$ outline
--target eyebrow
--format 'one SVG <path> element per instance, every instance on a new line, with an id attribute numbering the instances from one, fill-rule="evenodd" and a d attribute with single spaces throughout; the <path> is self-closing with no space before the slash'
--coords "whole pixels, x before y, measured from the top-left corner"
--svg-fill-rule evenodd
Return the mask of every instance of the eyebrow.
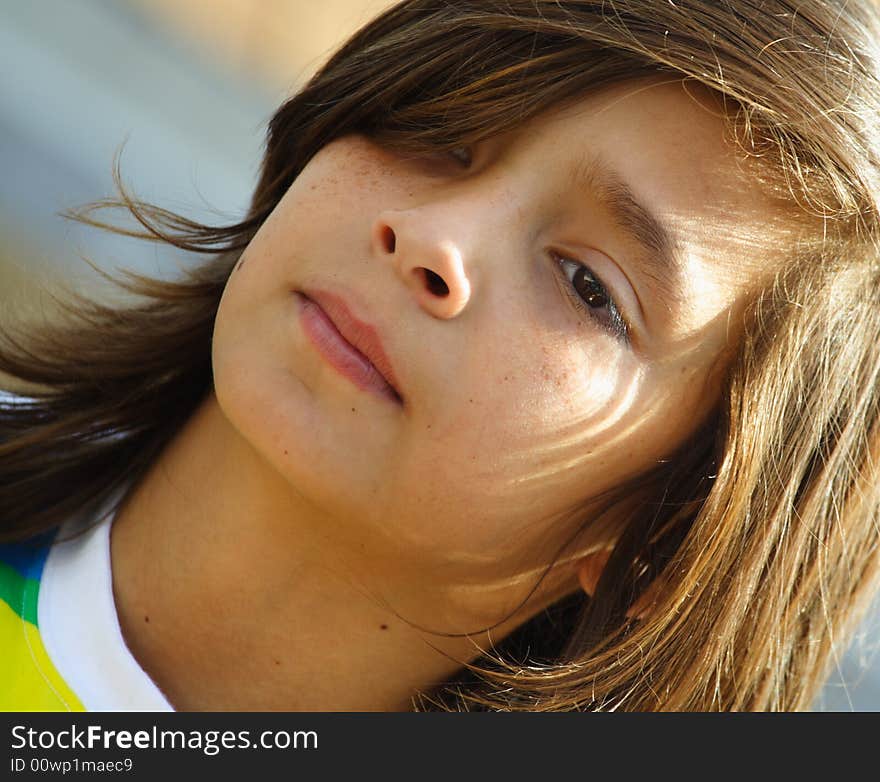
<path id="1" fill-rule="evenodd" d="M 637 272 L 650 279 L 661 297 L 670 305 L 677 306 L 682 302 L 684 264 L 682 258 L 681 243 L 671 229 L 637 197 L 630 186 L 607 162 L 600 158 L 587 156 L 573 172 L 575 184 L 585 190 L 603 206 L 620 229 L 639 245 L 643 252 L 643 262 L 636 268 Z"/>

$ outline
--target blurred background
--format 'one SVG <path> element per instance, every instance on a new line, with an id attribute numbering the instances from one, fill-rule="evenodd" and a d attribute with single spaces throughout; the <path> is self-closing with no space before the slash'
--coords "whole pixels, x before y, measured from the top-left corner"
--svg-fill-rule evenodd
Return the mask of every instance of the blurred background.
<path id="1" fill-rule="evenodd" d="M 0 305 L 6 308 L 51 310 L 45 290 L 60 279 L 86 289 L 107 285 L 79 257 L 86 256 L 103 268 L 125 267 L 152 273 L 173 274 L 180 264 L 180 253 L 87 228 L 59 218 L 58 211 L 113 195 L 112 162 L 120 148 L 123 178 L 137 196 L 208 223 L 235 221 L 242 217 L 255 182 L 266 122 L 283 99 L 297 89 L 348 34 L 392 3 L 388 0 L 31 0 L 0 0 Z"/>
<path id="2" fill-rule="evenodd" d="M 350 33 L 390 4 L 391 0 L 5 0 L 0 0 L 0 317 L 51 316 L 52 303 L 47 294 L 60 281 L 81 291 L 114 295 L 109 286 L 81 258 L 86 257 L 104 269 L 126 268 L 159 276 L 174 276 L 184 260 L 180 252 L 96 231 L 60 218 L 59 211 L 113 195 L 112 162 L 120 148 L 122 177 L 133 195 L 210 224 L 240 220 L 255 184 L 266 123 L 282 100 L 297 89 Z M 873 610 L 854 646 L 842 658 L 815 708 L 838 711 L 880 711 L 880 610 Z M 0 388 L 14 386 L 0 376 Z"/>

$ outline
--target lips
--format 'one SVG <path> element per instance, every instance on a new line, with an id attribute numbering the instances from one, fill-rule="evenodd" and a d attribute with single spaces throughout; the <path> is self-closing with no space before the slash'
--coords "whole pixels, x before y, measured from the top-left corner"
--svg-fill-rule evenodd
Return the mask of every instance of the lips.
<path id="1" fill-rule="evenodd" d="M 312 289 L 296 292 L 301 297 L 303 324 L 309 337 L 326 359 L 338 370 L 361 388 L 375 391 L 402 404 L 399 385 L 389 358 L 385 352 L 377 330 L 371 325 L 355 317 L 343 298 L 337 295 L 326 291 Z"/>

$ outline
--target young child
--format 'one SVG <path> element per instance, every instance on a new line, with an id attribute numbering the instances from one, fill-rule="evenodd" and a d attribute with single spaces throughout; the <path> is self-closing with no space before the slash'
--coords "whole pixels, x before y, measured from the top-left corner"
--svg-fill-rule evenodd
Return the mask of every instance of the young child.
<path id="1" fill-rule="evenodd" d="M 144 237 L 206 254 L 181 282 L 120 277 L 137 301 L 113 307 L 71 296 L 63 323 L 2 324 L 0 367 L 33 390 L 0 406 L 0 631 L 2 708 L 347 711 L 450 710 L 791 710 L 808 708 L 877 582 L 880 120 L 877 6 L 870 2 L 655 0 L 407 0 L 362 29 L 271 119 L 261 177 L 245 219 L 225 228 L 196 224 L 123 193 L 119 203 L 141 221 Z M 114 230 L 93 208 L 77 218 Z"/>

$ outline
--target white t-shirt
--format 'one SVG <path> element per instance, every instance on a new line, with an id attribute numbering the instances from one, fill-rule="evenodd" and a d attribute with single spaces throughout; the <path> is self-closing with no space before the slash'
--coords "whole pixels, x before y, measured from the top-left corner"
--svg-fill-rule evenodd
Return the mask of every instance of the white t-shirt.
<path id="1" fill-rule="evenodd" d="M 110 531 L 114 516 L 107 510 L 119 495 L 115 495 L 99 514 L 99 522 L 77 537 L 66 539 L 85 526 L 82 521 L 69 522 L 62 526 L 56 544 L 52 546 L 44 567 L 38 598 L 38 622 L 44 646 L 54 666 L 88 711 L 173 711 L 172 706 L 129 651 L 120 629 L 112 587 L 110 548 Z"/>

